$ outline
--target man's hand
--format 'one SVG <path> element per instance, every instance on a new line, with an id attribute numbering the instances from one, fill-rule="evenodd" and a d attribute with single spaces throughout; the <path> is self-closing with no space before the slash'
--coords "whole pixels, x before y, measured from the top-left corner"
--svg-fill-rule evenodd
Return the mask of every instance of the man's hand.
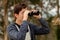
<path id="1" fill-rule="evenodd" d="M 40 19 L 42 17 L 40 13 L 39 15 L 34 15 L 32 16 L 38 19 Z M 31 10 L 35 12 L 38 10 Z"/>
<path id="2" fill-rule="evenodd" d="M 23 20 L 27 20 L 28 18 L 28 14 L 30 11 L 29 10 L 25 10 L 23 18 Z"/>

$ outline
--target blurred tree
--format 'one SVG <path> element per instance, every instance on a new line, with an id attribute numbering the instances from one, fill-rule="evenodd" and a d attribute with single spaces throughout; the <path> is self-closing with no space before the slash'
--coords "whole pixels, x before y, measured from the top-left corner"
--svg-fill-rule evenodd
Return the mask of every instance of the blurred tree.
<path id="1" fill-rule="evenodd" d="M 8 17 L 7 10 L 8 0 L 3 0 L 4 8 L 4 40 L 8 40 L 7 35 L 6 29 L 8 24 Z"/>

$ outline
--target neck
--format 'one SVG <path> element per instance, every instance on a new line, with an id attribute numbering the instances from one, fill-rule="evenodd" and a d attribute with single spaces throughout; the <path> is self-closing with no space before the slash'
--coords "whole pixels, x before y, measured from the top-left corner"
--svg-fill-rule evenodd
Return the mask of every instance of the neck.
<path id="1" fill-rule="evenodd" d="M 18 20 L 16 20 L 16 23 L 19 25 L 23 24 L 22 23 L 22 21 Z"/>

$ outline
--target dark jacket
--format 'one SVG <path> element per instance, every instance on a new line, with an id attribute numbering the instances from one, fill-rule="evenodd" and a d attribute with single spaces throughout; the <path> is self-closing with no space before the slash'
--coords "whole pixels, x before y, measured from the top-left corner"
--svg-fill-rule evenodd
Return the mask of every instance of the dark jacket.
<path id="1" fill-rule="evenodd" d="M 28 29 L 28 25 L 29 25 L 31 33 L 31 40 L 35 40 L 35 35 L 41 35 L 48 34 L 50 30 L 48 24 L 45 20 L 41 18 L 40 20 L 39 18 L 39 22 L 42 24 L 40 25 L 42 26 L 38 27 L 36 25 L 26 22 L 28 21 L 23 21 L 23 22 L 20 26 L 20 30 L 19 32 L 15 26 L 17 24 L 14 23 L 10 24 L 7 29 L 8 35 L 10 40 L 24 40 L 26 35 L 26 33 Z"/>

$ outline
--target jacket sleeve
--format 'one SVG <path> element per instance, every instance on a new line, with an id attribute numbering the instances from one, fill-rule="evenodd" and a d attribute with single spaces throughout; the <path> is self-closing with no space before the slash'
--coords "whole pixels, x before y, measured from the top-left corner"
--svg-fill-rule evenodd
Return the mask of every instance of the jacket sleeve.
<path id="1" fill-rule="evenodd" d="M 39 27 L 33 24 L 31 24 L 32 28 L 33 28 L 34 32 L 35 35 L 39 35 L 48 34 L 50 30 L 48 23 L 42 18 L 40 19 L 39 20 L 40 24 L 41 22 L 41 26 L 39 26 Z"/>
<path id="2" fill-rule="evenodd" d="M 10 25 L 7 29 L 8 35 L 11 39 L 18 40 L 24 40 L 25 38 L 26 33 L 28 28 L 28 22 L 27 21 L 23 21 L 23 22 L 20 26 L 20 31 L 17 31 L 15 27 L 16 26 Z"/>

